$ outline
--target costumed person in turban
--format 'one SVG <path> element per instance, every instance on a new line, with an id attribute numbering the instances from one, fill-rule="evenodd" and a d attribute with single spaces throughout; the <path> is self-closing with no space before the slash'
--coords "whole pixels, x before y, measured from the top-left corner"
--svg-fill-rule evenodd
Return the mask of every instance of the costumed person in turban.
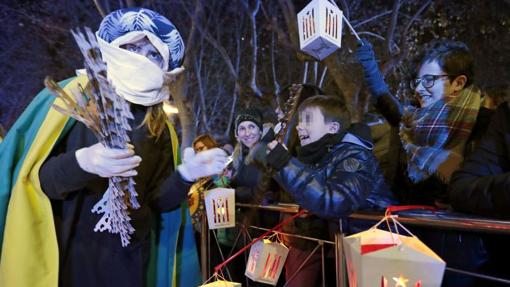
<path id="1" fill-rule="evenodd" d="M 134 118 L 131 122 L 132 130 L 129 134 L 133 148 L 113 149 L 103 146 L 85 125 L 55 111 L 51 106 L 58 101 L 46 89 L 39 93 L 11 129 L 0 147 L 0 177 L 0 221 L 3 241 L 0 265 L 0 286 L 196 286 L 200 279 L 195 243 L 185 198 L 195 179 L 223 172 L 227 154 L 219 149 L 211 149 L 189 157 L 179 164 L 177 136 L 163 112 L 162 102 L 170 96 L 163 83 L 166 76 L 184 70 L 181 66 L 184 55 L 184 43 L 176 28 L 168 19 L 153 11 L 141 8 L 129 8 L 115 11 L 104 18 L 96 34 L 97 40 L 107 67 L 107 75 L 118 95 L 128 101 Z M 93 231 L 101 216 L 90 211 L 107 190 L 109 178 L 116 176 L 134 176 L 140 208 L 130 210 L 131 223 L 135 230 L 127 247 L 122 247 L 118 234 Z M 60 85 L 72 96 L 79 85 L 86 87 L 88 80 L 86 75 L 62 81 Z M 160 229 L 154 228 L 159 220 Z"/>

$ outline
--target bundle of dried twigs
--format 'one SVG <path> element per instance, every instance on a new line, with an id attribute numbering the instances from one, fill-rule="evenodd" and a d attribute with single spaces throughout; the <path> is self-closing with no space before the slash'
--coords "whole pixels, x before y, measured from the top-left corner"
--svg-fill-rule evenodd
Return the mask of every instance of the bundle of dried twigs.
<path id="1" fill-rule="evenodd" d="M 95 135 L 102 144 L 110 148 L 127 149 L 130 141 L 128 133 L 131 129 L 129 122 L 133 117 L 128 102 L 116 94 L 113 85 L 107 78 L 106 64 L 102 58 L 94 33 L 86 26 L 83 33 L 78 29 L 71 31 L 84 57 L 86 70 L 89 81 L 86 87 L 80 86 L 80 94 L 69 95 L 54 81 L 49 78 L 45 79 L 45 86 L 64 102 L 65 108 L 53 105 L 56 110 L 71 117 L 85 124 Z M 116 234 L 120 234 L 122 246 L 127 246 L 130 241 L 130 235 L 135 231 L 130 222 L 128 208 L 135 209 L 140 207 L 135 189 L 135 183 L 132 177 L 110 177 L 109 185 L 101 200 L 93 207 L 92 213 L 103 214 L 93 231 L 106 231 Z"/>

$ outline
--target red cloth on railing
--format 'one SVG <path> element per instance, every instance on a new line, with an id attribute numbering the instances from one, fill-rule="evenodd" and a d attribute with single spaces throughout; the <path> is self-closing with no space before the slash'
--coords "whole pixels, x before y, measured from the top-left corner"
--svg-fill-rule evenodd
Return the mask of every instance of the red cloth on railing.
<path id="1" fill-rule="evenodd" d="M 385 215 L 390 215 L 394 212 L 404 211 L 411 210 L 426 210 L 437 211 L 437 208 L 433 207 L 435 206 L 419 205 L 403 205 L 399 206 L 389 206 L 386 208 Z"/>

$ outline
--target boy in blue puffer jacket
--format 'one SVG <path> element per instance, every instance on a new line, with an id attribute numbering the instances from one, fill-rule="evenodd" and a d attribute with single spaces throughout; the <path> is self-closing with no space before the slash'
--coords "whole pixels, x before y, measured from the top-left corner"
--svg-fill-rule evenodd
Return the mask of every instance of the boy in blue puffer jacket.
<path id="1" fill-rule="evenodd" d="M 327 236 L 327 223 L 323 218 L 339 218 L 361 209 L 383 209 L 393 203 L 393 197 L 386 185 L 377 161 L 369 147 L 356 136 L 347 131 L 351 125 L 349 112 L 339 97 L 319 95 L 311 97 L 302 102 L 298 110 L 298 122 L 297 129 L 300 145 L 297 149 L 297 157 L 292 157 L 286 147 L 275 141 L 269 143 L 267 156 L 263 158 L 264 153 L 256 153 L 254 161 L 264 162 L 276 171 L 274 178 L 295 202 L 313 214 L 303 219 L 299 218 L 291 224 L 300 225 L 300 231 L 307 230 L 303 235 L 317 238 Z M 321 263 L 319 253 L 312 254 L 308 244 L 295 244 L 296 240 L 291 241 L 287 260 L 285 264 L 286 272 L 287 286 L 318 286 Z M 294 277 L 290 278 L 299 268 L 299 272 Z M 300 267 L 307 257 L 307 263 Z"/>

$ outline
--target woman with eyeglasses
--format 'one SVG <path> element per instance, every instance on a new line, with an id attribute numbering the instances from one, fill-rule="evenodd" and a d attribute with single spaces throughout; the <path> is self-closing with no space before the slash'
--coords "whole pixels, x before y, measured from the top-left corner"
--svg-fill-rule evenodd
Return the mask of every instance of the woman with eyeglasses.
<path id="1" fill-rule="evenodd" d="M 378 109 L 393 127 L 398 128 L 398 137 L 400 144 L 392 147 L 398 147 L 393 187 L 403 204 L 424 204 L 444 208 L 448 206 L 449 200 L 447 189 L 452 173 L 460 168 L 470 142 L 480 137 L 487 127 L 476 123 L 489 122 L 479 120 L 492 114 L 483 113 L 480 91 L 473 84 L 473 57 L 466 45 L 460 42 L 444 41 L 435 43 L 432 48 L 426 51 L 420 63 L 416 78 L 410 84 L 419 98 L 419 107 L 404 107 L 390 92 L 378 67 L 372 47 L 368 42 L 364 41 L 355 54 L 363 67 L 366 82 Z M 487 262 L 487 255 L 483 240 L 480 236 L 452 231 L 434 231 L 415 228 L 413 232 L 452 267 L 464 270 L 476 271 Z M 441 286 L 477 286 L 472 278 L 447 272 Z"/>
<path id="2" fill-rule="evenodd" d="M 473 84 L 473 57 L 466 45 L 459 42 L 444 41 L 437 43 L 423 55 L 416 78 L 411 84 L 419 100 L 420 107 L 403 106 L 390 92 L 378 67 L 372 47 L 366 40 L 357 52 L 357 57 L 363 67 L 366 82 L 378 108 L 392 126 L 398 127 L 402 159 L 398 165 L 397 174 L 398 184 L 394 184 L 394 188 L 403 203 L 430 204 L 444 206 L 448 201 L 446 190 L 452 173 L 458 169 L 463 160 L 467 144 L 474 135 L 473 131 L 481 104 L 480 92 Z M 401 178 L 407 179 L 403 185 Z"/>

